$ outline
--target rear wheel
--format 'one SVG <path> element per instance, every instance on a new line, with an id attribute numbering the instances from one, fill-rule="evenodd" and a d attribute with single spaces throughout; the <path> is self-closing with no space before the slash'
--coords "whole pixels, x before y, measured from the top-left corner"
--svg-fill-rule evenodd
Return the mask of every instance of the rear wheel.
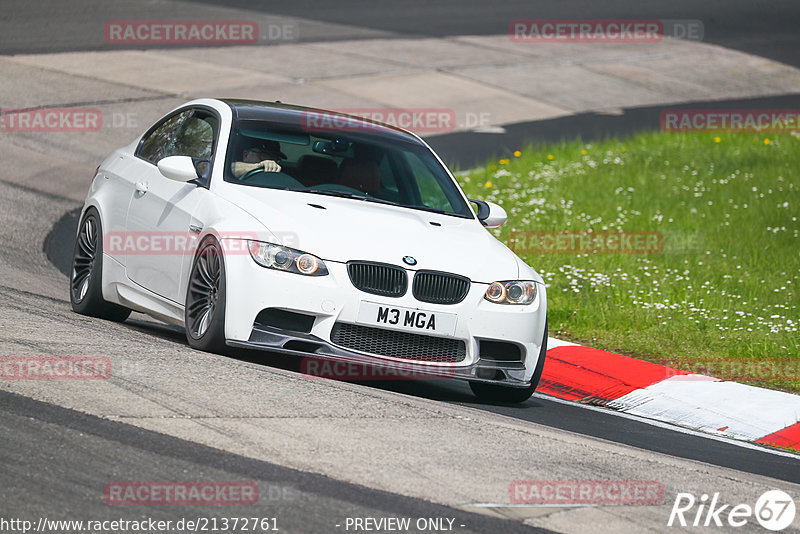
<path id="1" fill-rule="evenodd" d="M 548 332 L 548 327 L 546 321 L 544 332 L 543 339 L 537 364 L 529 386 L 524 388 L 517 388 L 495 384 L 480 382 L 470 382 L 470 387 L 478 399 L 482 401 L 518 403 L 524 402 L 532 396 L 538 386 L 543 370 L 547 348 Z"/>
<path id="2" fill-rule="evenodd" d="M 226 349 L 224 330 L 226 281 L 224 264 L 221 247 L 215 238 L 209 236 L 200 245 L 190 274 L 185 305 L 185 324 L 188 343 L 191 347 L 208 352 L 223 353 Z"/>
<path id="3" fill-rule="evenodd" d="M 99 215 L 94 208 L 89 208 L 81 221 L 74 249 L 72 267 L 70 279 L 70 298 L 72 309 L 78 313 L 119 322 L 124 321 L 130 315 L 131 310 L 122 306 L 104 300 L 102 294 L 102 274 L 103 238 Z"/>

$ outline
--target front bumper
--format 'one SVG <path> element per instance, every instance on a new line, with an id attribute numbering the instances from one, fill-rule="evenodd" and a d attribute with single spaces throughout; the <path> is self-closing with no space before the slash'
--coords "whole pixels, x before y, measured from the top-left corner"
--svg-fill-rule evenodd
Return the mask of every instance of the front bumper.
<path id="1" fill-rule="evenodd" d="M 529 385 L 539 357 L 546 318 L 546 296 L 544 287 L 539 285 L 536 300 L 527 307 L 495 304 L 483 299 L 487 284 L 472 282 L 470 290 L 463 302 L 453 305 L 438 305 L 416 301 L 410 290 L 400 298 L 388 298 L 361 292 L 351 284 L 345 264 L 327 261 L 328 276 L 308 277 L 259 267 L 247 254 L 225 256 L 227 276 L 226 334 L 227 344 L 234 347 L 272 351 L 301 356 L 370 365 L 385 365 L 395 370 L 413 372 L 414 376 L 425 374 L 422 370 L 428 370 L 432 378 L 441 377 L 502 384 L 513 387 L 525 387 Z M 432 362 L 391 357 L 357 351 L 338 345 L 331 340 L 332 330 L 337 323 L 358 324 L 358 310 L 362 301 L 377 302 L 382 304 L 458 315 L 455 331 L 448 339 L 462 340 L 466 345 L 466 357 L 460 362 Z M 314 316 L 313 326 L 308 333 L 270 327 L 254 323 L 258 314 L 267 307 Z M 520 361 L 510 362 L 481 358 L 479 349 L 481 341 L 502 341 L 518 346 L 521 354 Z"/>
<path id="2" fill-rule="evenodd" d="M 423 362 L 416 362 L 385 358 L 378 355 L 367 355 L 337 346 L 313 335 L 285 331 L 257 325 L 253 330 L 253 334 L 248 341 L 227 340 L 227 345 L 234 347 L 275 352 L 316 359 L 327 359 L 340 362 L 359 364 L 355 369 L 335 373 L 335 378 L 368 380 L 370 376 L 380 376 L 380 372 L 375 372 L 375 368 L 379 366 L 391 369 L 391 373 L 384 376 L 411 377 L 418 379 L 456 379 L 492 383 L 500 383 L 512 387 L 526 387 L 530 385 L 530 379 L 524 380 L 525 370 L 522 364 L 507 362 L 479 361 L 469 365 L 427 365 Z"/>

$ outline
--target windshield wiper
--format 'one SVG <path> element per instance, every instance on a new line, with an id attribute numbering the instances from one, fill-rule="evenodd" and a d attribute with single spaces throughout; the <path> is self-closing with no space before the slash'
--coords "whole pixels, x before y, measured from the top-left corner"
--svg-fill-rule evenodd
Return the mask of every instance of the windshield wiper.
<path id="1" fill-rule="evenodd" d="M 426 206 L 411 206 L 415 209 L 428 212 L 440 214 L 451 215 L 456 215 L 455 213 L 437 208 L 430 207 Z"/>
<path id="2" fill-rule="evenodd" d="M 412 209 L 444 215 L 470 219 L 470 216 L 462 213 L 454 212 L 426 206 L 408 206 Z"/>
<path id="3" fill-rule="evenodd" d="M 296 191 L 340 197 L 341 198 L 347 198 L 390 205 L 401 206 L 401 204 L 391 201 L 365 195 L 343 191 L 332 190 L 312 188 L 300 189 Z"/>

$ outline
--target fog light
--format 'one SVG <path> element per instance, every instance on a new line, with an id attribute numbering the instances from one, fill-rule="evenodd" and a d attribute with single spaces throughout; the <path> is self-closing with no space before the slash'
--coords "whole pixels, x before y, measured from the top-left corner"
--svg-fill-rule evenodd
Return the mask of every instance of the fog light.
<path id="1" fill-rule="evenodd" d="M 481 379 L 488 380 L 502 380 L 505 378 L 505 374 L 500 370 L 488 368 L 478 368 L 476 372 L 476 377 Z"/>

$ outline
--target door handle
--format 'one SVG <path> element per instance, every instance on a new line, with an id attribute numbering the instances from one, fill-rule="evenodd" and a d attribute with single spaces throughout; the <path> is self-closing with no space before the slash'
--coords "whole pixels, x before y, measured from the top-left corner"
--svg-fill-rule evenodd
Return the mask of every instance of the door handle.
<path id="1" fill-rule="evenodd" d="M 135 189 L 137 193 L 139 193 L 143 194 L 147 192 L 148 192 L 148 184 L 144 182 L 137 182 L 135 185 Z"/>
<path id="2" fill-rule="evenodd" d="M 190 224 L 189 227 L 190 231 L 194 232 L 199 234 L 201 232 L 203 227 L 198 225 L 192 224 Z"/>

